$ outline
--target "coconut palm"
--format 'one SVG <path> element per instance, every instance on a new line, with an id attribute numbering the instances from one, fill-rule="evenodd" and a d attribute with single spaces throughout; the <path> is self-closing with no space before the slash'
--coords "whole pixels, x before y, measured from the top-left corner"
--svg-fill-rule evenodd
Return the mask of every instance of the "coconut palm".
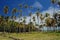
<path id="1" fill-rule="evenodd" d="M 19 4 L 19 7 L 22 8 L 22 4 Z"/>
<path id="2" fill-rule="evenodd" d="M 52 6 L 54 7 L 53 14 L 53 16 L 55 12 L 55 8 L 56 0 L 51 0 L 51 2 L 53 5 Z"/>
<path id="3" fill-rule="evenodd" d="M 9 10 L 8 6 L 4 6 L 4 10 L 3 10 L 6 15 L 8 14 L 8 8 Z M 4 34 L 5 32 L 5 26 L 4 28 Z M 6 19 L 6 16 L 5 17 Z"/>
<path id="4" fill-rule="evenodd" d="M 16 7 L 15 9 L 14 7 L 12 10 L 12 22 L 13 20 L 12 25 L 13 26 L 14 22 L 13 24 L 15 18 L 14 15 L 17 11 Z"/>
<path id="5" fill-rule="evenodd" d="M 31 11 L 29 15 L 30 17 L 30 21 L 31 23 L 31 19 L 32 13 Z M 29 28 L 29 33 L 30 31 L 30 26 Z"/>
<path id="6" fill-rule="evenodd" d="M 4 6 L 4 13 L 7 14 L 8 12 L 8 6 Z"/>
<path id="7" fill-rule="evenodd" d="M 28 8 L 28 5 L 26 4 L 25 3 L 24 8 Z"/>
<path id="8" fill-rule="evenodd" d="M 26 17 L 24 17 L 23 23 L 24 21 L 24 26 L 25 28 L 25 24 L 26 20 L 25 21 Z M 28 7 L 27 3 L 26 5 L 25 3 L 24 8 L 27 9 Z M 24 29 L 24 30 L 25 30 L 26 29 Z"/>
<path id="9" fill-rule="evenodd" d="M 0 29 L 2 26 L 4 32 L 4 26 L 3 28 L 4 24 L 4 17 L 2 16 L 0 16 Z"/>
<path id="10" fill-rule="evenodd" d="M 15 9 L 14 7 L 12 10 L 12 16 L 14 16 L 14 15 L 17 11 L 16 7 Z"/>
<path id="11" fill-rule="evenodd" d="M 12 10 L 12 18 L 14 22 L 14 15 L 17 11 L 16 7 L 15 9 L 14 7 Z"/>
<path id="12" fill-rule="evenodd" d="M 28 25 L 29 28 L 30 26 L 30 31 L 35 31 L 36 30 L 34 25 L 33 22 L 30 22 Z"/>
<path id="13" fill-rule="evenodd" d="M 23 19 L 21 19 L 22 15 L 22 8 L 23 8 L 22 4 L 19 4 L 20 9 L 19 12 L 20 12 L 19 15 L 19 21 Z M 19 28 L 19 33 L 21 31 Z"/>
<path id="14" fill-rule="evenodd" d="M 40 19 L 42 24 L 43 24 L 43 21 L 44 17 L 41 13 L 40 15 Z"/>
<path id="15" fill-rule="evenodd" d="M 24 28 L 23 26 L 24 30 L 22 31 L 26 32 L 26 25 L 25 27 L 26 22 L 26 18 L 25 16 L 23 22 L 24 24 Z"/>
<path id="16" fill-rule="evenodd" d="M 19 21 L 23 19 L 21 19 L 22 15 L 22 10 L 18 11 L 20 12 L 19 15 Z M 20 28 L 19 31 L 20 33 Z"/>
<path id="17" fill-rule="evenodd" d="M 37 8 L 37 14 L 36 12 L 38 23 L 39 25 L 39 16 L 40 12 L 39 14 L 40 8 Z"/>

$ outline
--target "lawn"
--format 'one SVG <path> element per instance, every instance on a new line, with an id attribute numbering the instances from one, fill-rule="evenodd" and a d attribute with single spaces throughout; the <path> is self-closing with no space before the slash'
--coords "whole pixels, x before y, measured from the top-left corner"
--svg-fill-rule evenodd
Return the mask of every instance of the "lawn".
<path id="1" fill-rule="evenodd" d="M 18 38 L 22 40 L 60 40 L 60 33 L 53 32 L 49 33 L 51 32 L 48 33 L 38 32 L 33 32 L 29 33 L 17 33 L 19 34 L 15 33 L 10 33 L 10 36 L 9 34 L 5 34 L 8 36 L 6 37 L 0 36 L 0 40 L 14 40 L 12 39 L 7 37 L 9 36 L 16 38 Z"/>

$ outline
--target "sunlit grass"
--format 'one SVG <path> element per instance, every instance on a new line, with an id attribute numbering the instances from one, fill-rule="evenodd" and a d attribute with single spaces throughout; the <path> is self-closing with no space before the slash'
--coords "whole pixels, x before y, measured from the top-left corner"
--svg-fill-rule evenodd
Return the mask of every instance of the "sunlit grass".
<path id="1" fill-rule="evenodd" d="M 10 40 L 12 39 L 8 38 L 9 36 L 16 38 L 27 40 L 60 40 L 60 33 L 52 32 L 54 33 L 49 33 L 37 32 L 31 32 L 29 33 L 17 33 L 19 34 L 15 33 L 10 33 L 10 35 L 8 34 L 6 34 L 8 37 L 1 37 L 0 35 L 0 39 L 4 40 L 8 40 L 6 39 Z"/>

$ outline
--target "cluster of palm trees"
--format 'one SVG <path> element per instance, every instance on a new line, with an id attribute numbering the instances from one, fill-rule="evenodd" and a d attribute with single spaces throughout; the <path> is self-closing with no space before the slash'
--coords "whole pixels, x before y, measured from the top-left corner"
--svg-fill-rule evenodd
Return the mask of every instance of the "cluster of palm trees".
<path id="1" fill-rule="evenodd" d="M 28 25 L 25 24 L 26 20 L 25 22 L 26 18 L 24 15 L 24 19 L 23 22 L 18 23 L 14 21 L 16 18 L 15 14 L 18 12 L 19 12 L 19 13 L 18 17 L 21 18 L 22 16 L 22 8 L 23 8 L 22 4 L 19 4 L 20 10 L 17 10 L 17 8 L 13 8 L 12 11 L 12 15 L 10 16 L 7 15 L 9 11 L 9 7 L 8 6 L 4 6 L 4 10 L 3 10 L 5 15 L 7 16 L 4 16 L 0 15 L 0 22 L 1 20 L 0 24 L 1 22 L 0 27 L 4 28 L 0 30 L 2 31 L 6 32 L 4 31 L 11 32 L 16 32 L 14 31 L 20 32 L 25 31 L 23 32 L 27 31 L 36 30 L 32 28 L 34 27 L 33 23 L 30 22 Z M 28 5 L 24 5 L 24 8 L 27 9 L 28 7 Z M 29 13 L 29 16 L 33 15 L 32 14 L 32 13 L 33 12 Z M 29 26 L 29 24 L 32 25 L 33 26 Z M 19 19 L 19 21 L 21 20 L 23 19 Z M 32 6 L 29 7 L 32 8 Z M 10 20 L 11 18 L 12 20 L 13 21 Z M 30 23 L 31 23 L 32 24 L 30 24 Z M 28 27 L 27 28 L 27 26 L 28 26 Z M 6 29 L 6 27 L 7 27 L 7 28 Z"/>
<path id="2" fill-rule="evenodd" d="M 0 16 L 0 31 L 4 31 L 5 32 L 6 31 L 6 32 L 26 32 L 26 31 L 29 31 L 30 32 L 30 31 L 34 31 L 38 29 L 35 28 L 35 25 L 36 25 L 36 20 L 35 20 L 35 16 L 33 17 L 33 20 L 35 22 L 35 25 L 33 24 L 33 22 L 31 22 L 31 16 L 32 16 L 32 12 L 29 13 L 29 16 L 30 16 L 30 23 L 29 24 L 25 24 L 26 23 L 26 17 L 24 16 L 24 19 L 23 22 L 20 22 L 20 23 L 14 21 L 16 19 L 15 13 L 19 12 L 19 14 L 18 17 L 20 18 L 19 21 L 22 20 L 21 18 L 22 17 L 22 12 L 23 12 L 22 9 L 24 7 L 25 9 L 27 9 L 29 8 L 32 9 L 33 7 L 31 6 L 29 7 L 26 3 L 24 6 L 22 4 L 19 4 L 20 10 L 17 9 L 17 8 L 14 8 L 12 9 L 12 16 L 9 16 L 7 15 L 9 11 L 9 7 L 7 6 L 4 7 L 4 12 L 6 14 L 6 16 Z M 37 25 L 38 25 L 40 20 L 41 20 L 41 23 L 44 25 L 39 25 L 39 26 L 55 26 L 55 25 L 57 23 L 55 18 L 50 18 L 50 14 L 48 13 L 45 14 L 45 16 L 42 15 L 39 11 L 40 9 L 38 8 L 38 10 L 37 10 L 36 15 L 37 15 L 38 24 Z M 52 4 L 54 4 L 55 6 L 56 0 L 52 0 L 51 2 L 52 2 Z M 45 22 L 46 24 L 43 24 L 43 20 L 45 19 Z M 60 1 L 57 2 L 60 7 Z M 12 21 L 10 19 L 12 19 Z M 56 17 L 56 16 L 53 16 Z M 41 19 L 39 20 L 39 19 Z M 55 11 L 54 11 L 55 12 Z M 54 14 L 55 15 L 55 14 Z M 46 18 L 46 19 L 45 18 Z"/>

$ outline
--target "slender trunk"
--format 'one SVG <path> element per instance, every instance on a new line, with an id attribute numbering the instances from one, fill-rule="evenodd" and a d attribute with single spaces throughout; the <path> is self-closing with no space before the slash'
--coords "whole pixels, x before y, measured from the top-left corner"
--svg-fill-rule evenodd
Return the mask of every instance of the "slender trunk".
<path id="1" fill-rule="evenodd" d="M 5 35 L 5 27 L 6 25 L 4 23 L 4 37 Z M 5 15 L 4 21 L 6 22 L 6 17 Z"/>
<path id="2" fill-rule="evenodd" d="M 29 27 L 29 31 L 30 33 L 31 24 Z M 30 23 L 31 21 L 31 16 L 30 18 Z"/>
<path id="3" fill-rule="evenodd" d="M 19 28 L 19 34 L 21 31 L 19 26 Z M 20 22 L 20 18 L 19 16 L 19 20 Z"/>
<path id="4" fill-rule="evenodd" d="M 25 22 L 24 24 L 24 32 L 26 32 L 26 31 L 25 28 L 26 30 L 25 26 Z"/>

